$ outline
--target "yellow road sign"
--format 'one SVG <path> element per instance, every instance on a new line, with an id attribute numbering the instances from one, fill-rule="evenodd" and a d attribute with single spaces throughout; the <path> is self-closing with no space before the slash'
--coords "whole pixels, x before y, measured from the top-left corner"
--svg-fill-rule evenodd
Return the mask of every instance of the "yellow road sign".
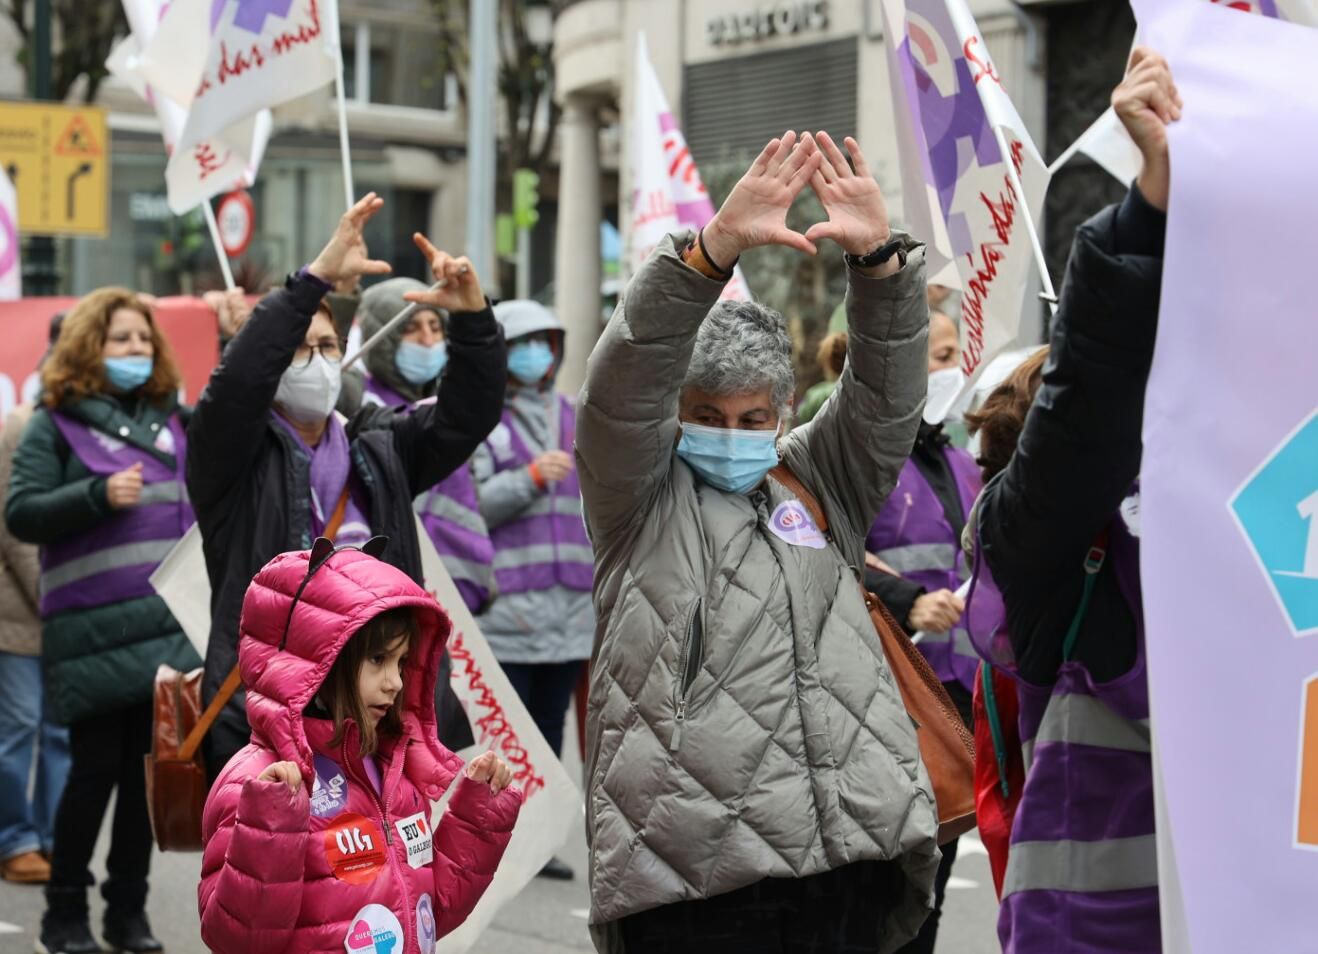
<path id="1" fill-rule="evenodd" d="M 105 110 L 97 107 L 9 101 L 0 103 L 0 162 L 14 183 L 18 199 L 19 231 L 26 234 L 100 236 L 108 234 L 110 146 Z"/>

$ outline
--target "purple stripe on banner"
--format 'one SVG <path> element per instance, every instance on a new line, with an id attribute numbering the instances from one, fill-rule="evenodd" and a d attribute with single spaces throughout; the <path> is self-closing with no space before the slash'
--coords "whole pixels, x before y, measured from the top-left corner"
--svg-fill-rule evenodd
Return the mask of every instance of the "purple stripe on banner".
<path id="1" fill-rule="evenodd" d="M 120 567 L 80 579 L 42 595 L 40 602 L 40 613 L 43 618 L 72 610 L 89 609 L 126 600 L 155 594 L 154 588 L 150 585 L 149 578 L 159 564 L 156 562 L 132 567 Z"/>
<path id="2" fill-rule="evenodd" d="M 181 538 L 184 528 L 180 527 L 179 506 L 173 502 L 146 506 L 118 513 L 97 528 L 81 534 L 66 542 L 43 546 L 41 562 L 43 571 L 54 569 L 68 562 L 98 551 L 121 545 L 156 540 Z"/>
<path id="3" fill-rule="evenodd" d="M 998 928 L 1004 954 L 1054 954 L 1063 949 L 1070 954 L 1157 954 L 1161 949 L 1158 890 L 1152 887 L 1133 890 L 1093 893 L 1034 890 L 1011 895 L 1001 904 Z"/>
<path id="4" fill-rule="evenodd" d="M 1012 842 L 1065 840 L 1094 841 L 1150 835 L 1155 832 L 1151 761 L 1149 754 L 1058 742 L 1037 745 L 1012 832 Z"/>
<path id="5" fill-rule="evenodd" d="M 659 115 L 659 123 L 661 132 L 666 133 L 678 129 L 678 125 L 675 119 L 671 113 L 666 111 Z"/>
<path id="6" fill-rule="evenodd" d="M 1279 11 L 1275 0 L 1259 0 L 1260 11 L 1265 16 L 1273 18 L 1280 18 Z"/>

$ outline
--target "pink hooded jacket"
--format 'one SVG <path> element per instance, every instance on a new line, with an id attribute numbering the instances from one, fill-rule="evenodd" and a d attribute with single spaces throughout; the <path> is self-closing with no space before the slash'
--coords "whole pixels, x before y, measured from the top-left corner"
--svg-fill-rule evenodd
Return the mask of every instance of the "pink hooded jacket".
<path id="1" fill-rule="evenodd" d="M 203 821 L 205 845 L 199 894 L 202 940 L 217 954 L 347 951 L 351 954 L 432 954 L 436 940 L 462 923 L 488 886 L 509 840 L 522 800 L 515 788 L 491 797 L 488 786 L 460 778 L 440 823 L 431 831 L 431 806 L 460 774 L 462 761 L 438 743 L 433 698 L 441 651 L 451 623 L 435 600 L 400 571 L 355 549 L 335 553 L 312 577 L 294 608 L 285 648 L 280 649 L 294 595 L 308 572 L 309 552 L 282 553 L 263 568 L 246 592 L 241 621 L 240 663 L 253 739 L 224 769 L 207 798 Z M 421 633 L 410 648 L 404 676 L 403 738 L 382 741 L 377 756 L 382 791 L 377 793 L 360 758 L 358 727 L 349 721 L 343 742 L 331 748 L 332 721 L 303 716 L 344 645 L 370 618 L 402 605 L 416 608 Z M 257 781 L 264 768 L 283 759 L 300 765 L 304 784 L 294 796 L 283 783 Z"/>

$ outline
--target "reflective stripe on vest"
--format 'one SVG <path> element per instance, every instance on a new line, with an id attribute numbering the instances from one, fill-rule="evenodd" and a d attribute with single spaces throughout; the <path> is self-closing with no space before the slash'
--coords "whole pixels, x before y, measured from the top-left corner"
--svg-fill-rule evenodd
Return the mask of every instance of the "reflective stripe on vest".
<path id="1" fill-rule="evenodd" d="M 881 551 L 876 555 L 900 574 L 916 573 L 924 571 L 935 571 L 950 572 L 956 569 L 958 550 L 954 545 L 937 543 L 923 543 L 892 547 Z"/>
<path id="2" fill-rule="evenodd" d="M 488 531 L 484 521 L 480 514 L 471 510 L 452 498 L 440 492 L 427 492 L 414 499 L 414 509 L 418 514 L 434 516 L 470 532 L 487 536 Z"/>
<path id="3" fill-rule="evenodd" d="M 593 579 L 594 557 L 585 528 L 577 475 L 574 469 L 567 477 L 536 498 L 512 520 L 492 530 L 490 534 L 495 546 L 494 569 L 499 594 L 511 594 L 562 586 L 576 591 L 589 592 Z M 498 440 L 487 440 L 498 473 L 525 467 L 535 460 L 531 441 L 520 420 L 505 407 Z M 552 418 L 559 421 L 557 446 L 571 449 L 573 441 L 575 414 L 570 402 L 556 395 Z"/>
<path id="4" fill-rule="evenodd" d="M 173 467 L 137 446 L 98 431 L 62 413 L 51 412 L 52 420 L 79 460 L 90 472 L 104 478 L 135 465 L 142 465 L 143 486 L 137 505 L 117 510 L 92 529 L 40 548 L 40 611 L 43 619 L 64 612 L 87 609 L 155 594 L 148 579 L 194 519 L 182 475 L 187 438 L 176 414 L 165 424 L 176 456 Z"/>
<path id="5" fill-rule="evenodd" d="M 1149 719 L 1129 720 L 1121 717 L 1099 700 L 1091 696 L 1080 694 L 1068 694 L 1053 697 L 1048 706 L 1036 736 L 1023 742 L 1022 747 L 1026 769 L 1032 764 L 1036 744 L 1069 743 L 1124 751 L 1151 753 Z"/>
<path id="6" fill-rule="evenodd" d="M 1011 845 L 1002 896 L 1004 900 L 1015 893 L 1034 890 L 1054 890 L 1074 892 L 1106 892 L 1157 887 L 1156 835 L 1150 835 L 1090 842 L 1075 841 L 1025 842 Z"/>

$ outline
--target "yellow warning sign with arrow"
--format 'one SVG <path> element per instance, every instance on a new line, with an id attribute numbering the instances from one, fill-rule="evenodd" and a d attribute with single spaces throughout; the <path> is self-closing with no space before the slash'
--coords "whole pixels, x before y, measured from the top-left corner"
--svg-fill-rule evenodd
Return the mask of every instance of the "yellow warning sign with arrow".
<path id="1" fill-rule="evenodd" d="M 110 151 L 105 109 L 97 107 L 9 101 L 0 103 L 0 163 L 12 180 L 18 196 L 19 231 L 25 234 L 88 236 L 108 235 Z"/>

